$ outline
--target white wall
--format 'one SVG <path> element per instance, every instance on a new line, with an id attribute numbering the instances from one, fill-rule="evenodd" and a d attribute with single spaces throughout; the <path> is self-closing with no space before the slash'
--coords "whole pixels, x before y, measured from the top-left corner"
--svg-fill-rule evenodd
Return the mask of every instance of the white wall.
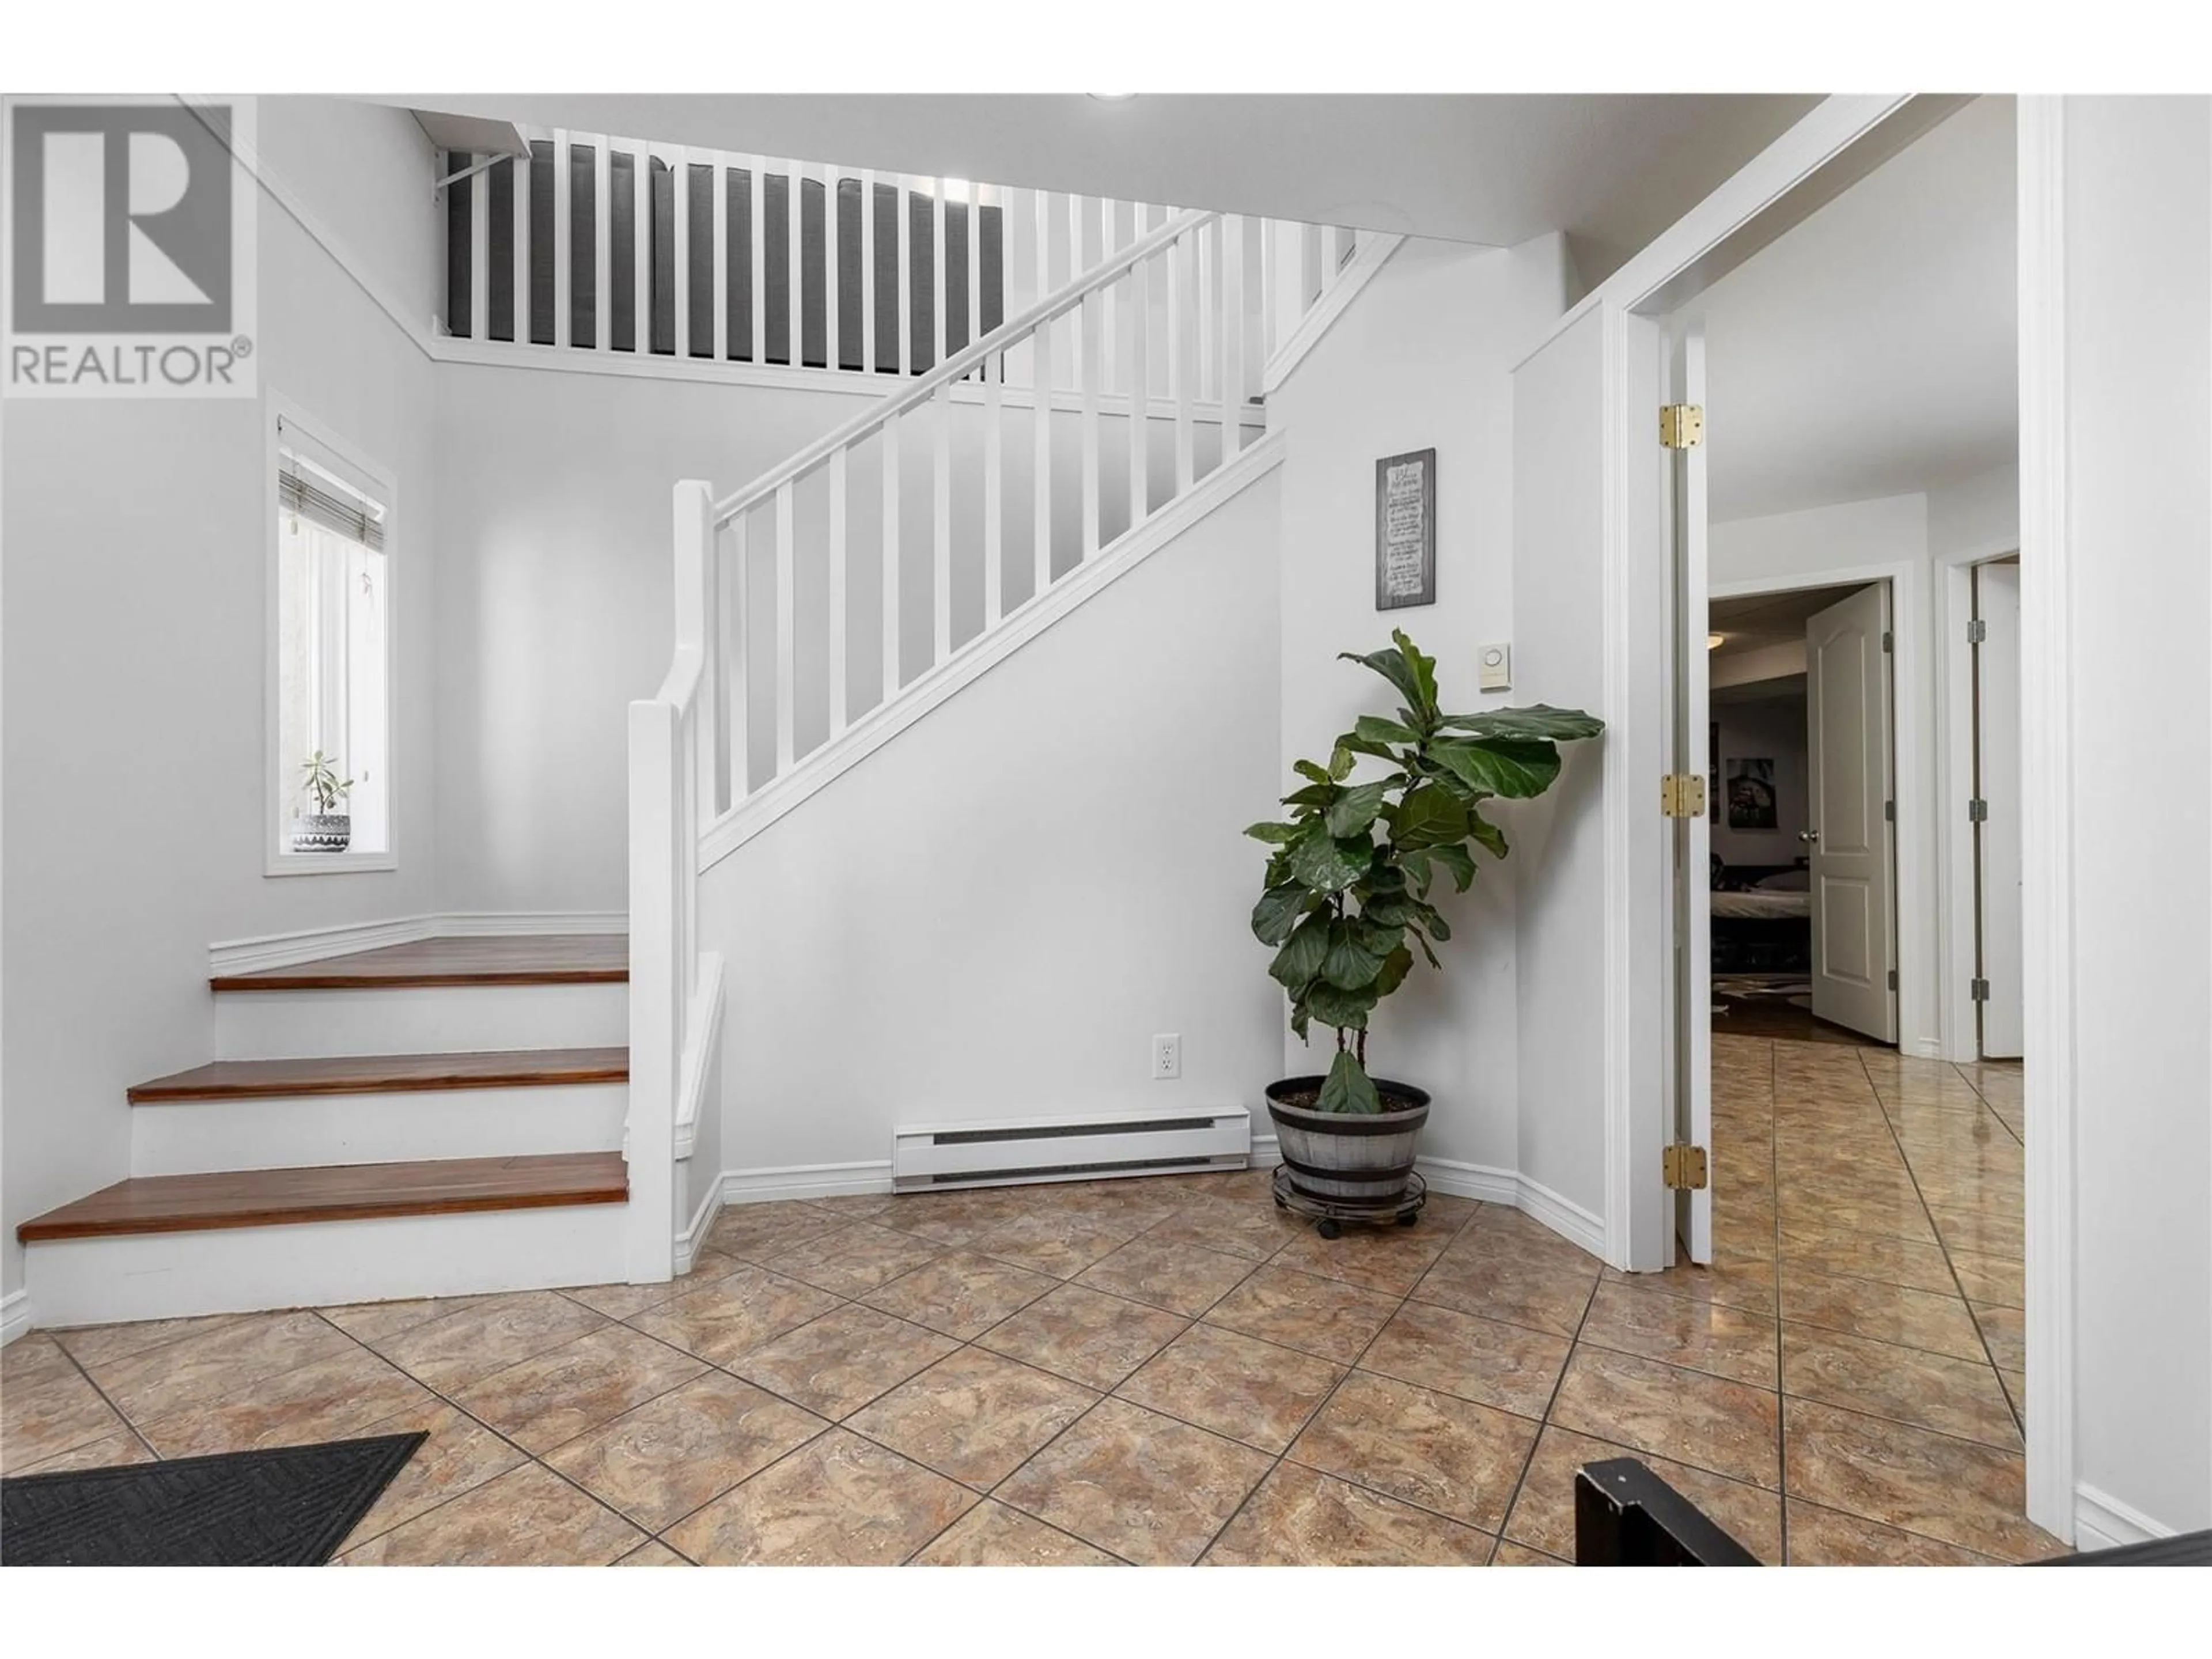
<path id="1" fill-rule="evenodd" d="M 652 692 L 667 667 L 672 624 L 671 488 L 679 477 L 701 477 L 727 495 L 867 406 L 850 392 L 817 392 L 520 368 L 446 365 L 436 386 L 441 543 L 439 593 L 441 907 L 456 911 L 620 909 L 626 904 L 625 705 Z M 827 473 L 817 470 L 796 489 L 797 750 L 803 756 L 827 734 Z M 877 701 L 880 674 L 880 448 L 873 441 L 859 449 L 848 476 L 848 692 L 854 714 Z M 901 461 L 902 640 L 908 678 L 929 659 L 933 629 L 931 412 L 902 423 Z M 952 448 L 955 645 L 981 626 L 981 409 L 955 405 Z M 765 781 L 775 754 L 773 506 L 748 515 L 753 590 L 751 750 L 754 781 Z M 1006 410 L 1004 522 L 1008 604 L 1018 603 L 1031 588 L 1033 414 Z M 1054 414 L 1053 497 L 1055 568 L 1076 562 L 1080 519 L 1079 416 Z M 1102 542 L 1120 534 L 1127 519 L 1127 420 L 1101 422 Z M 1171 494 L 1172 423 L 1153 420 L 1148 459 L 1152 499 Z M 1201 476 L 1218 450 L 1218 427 L 1200 426 L 1196 447 Z"/>
<path id="2" fill-rule="evenodd" d="M 2212 708 L 2203 642 L 2212 597 L 2212 100 L 2197 97 L 2066 99 L 2064 252 L 2070 585 L 2052 598 L 2072 622 L 2071 744 L 2081 785 L 2065 791 L 2072 810 L 2074 1077 L 2039 1079 L 2034 1029 L 2028 1030 L 2030 1088 L 2073 1089 L 2075 1131 L 2076 1480 L 2171 1529 L 2212 1527 L 2212 1120 L 2206 1008 L 2211 1006 L 2212 790 L 2206 751 Z M 2145 811 L 2140 791 L 2099 787 L 2096 780 L 2154 779 L 2155 810 Z"/>
<path id="3" fill-rule="evenodd" d="M 1571 750 L 1559 783 L 1518 816 L 1515 851 L 1516 884 L 1518 1167 L 1523 1175 L 1595 1214 L 1605 1212 L 1607 876 L 1601 786 L 1607 749 L 1586 744 Z M 1604 610 L 1602 447 L 1594 390 L 1601 381 L 1601 317 L 1594 310 L 1550 342 L 1511 378 L 1511 560 L 1516 597 L 1517 701 L 1608 711 L 1602 617 Z"/>
<path id="4" fill-rule="evenodd" d="M 400 484 L 396 771 L 400 805 L 398 871 L 272 879 L 263 876 L 266 763 L 263 730 L 264 526 L 273 507 L 258 404 L 246 401 L 9 402 L 0 412 L 5 466 L 4 812 L 4 1104 L 5 1173 L 0 1180 L 0 1292 L 21 1285 L 16 1223 L 125 1176 L 128 1085 L 210 1057 L 210 941 L 428 910 L 435 884 L 432 749 L 434 529 L 428 360 L 265 192 L 258 204 L 258 359 L 263 384 L 290 397 L 396 475 Z M 306 157 L 296 185 L 319 203 L 344 179 L 417 178 L 424 146 L 412 121 L 393 111 L 345 107 L 344 169 L 333 171 L 318 100 L 267 100 L 261 107 L 261 151 L 274 170 Z"/>
<path id="5" fill-rule="evenodd" d="M 1262 856 L 1241 828 L 1271 813 L 1279 787 L 1278 485 L 1270 474 L 706 873 L 701 883 L 703 945 L 730 962 L 721 1162 L 737 1171 L 859 1163 L 880 1179 L 897 1123 L 1037 1115 L 1103 1108 L 1250 1105 L 1279 1065 L 1278 995 L 1248 925 Z M 1181 1034 L 1182 1078 L 1148 1079 L 1150 1037 Z"/>
<path id="6" fill-rule="evenodd" d="M 1466 710 L 1534 700 L 1524 694 L 1477 691 L 1477 647 L 1512 637 L 1514 611 L 1510 364 L 1516 347 L 1566 305 L 1564 239 L 1551 237 L 1512 251 L 1413 240 L 1406 241 L 1270 401 L 1270 416 L 1289 436 L 1282 485 L 1282 725 L 1277 795 L 1291 787 L 1294 758 L 1321 759 L 1360 712 L 1389 713 L 1398 699 L 1385 682 L 1335 653 L 1386 648 L 1396 626 L 1437 659 L 1440 690 L 1448 706 Z M 1454 927 L 1439 975 L 1423 964 L 1376 1015 L 1369 1058 L 1375 1073 L 1428 1088 L 1436 1098 L 1422 1150 L 1435 1158 L 1510 1170 L 1517 1156 L 1515 884 L 1511 870 L 1484 867 L 1470 895 L 1440 901 Z M 1374 607 L 1374 467 L 1379 458 L 1430 447 L 1437 449 L 1437 600 L 1434 606 L 1379 612 Z M 1326 1069 L 1332 1036 L 1322 1030 L 1305 1046 L 1285 1030 L 1284 1066 L 1291 1074 Z"/>
<path id="7" fill-rule="evenodd" d="M 2018 550 L 2020 532 L 2020 473 L 2017 465 L 2010 465 L 1942 487 L 1932 489 L 1926 495 L 1926 529 L 1929 556 L 1936 562 L 1957 558 L 1976 559 Z"/>

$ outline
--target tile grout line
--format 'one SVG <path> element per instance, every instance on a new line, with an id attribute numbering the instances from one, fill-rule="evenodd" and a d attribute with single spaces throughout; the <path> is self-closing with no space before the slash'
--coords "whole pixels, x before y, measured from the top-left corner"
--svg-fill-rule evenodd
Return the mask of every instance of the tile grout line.
<path id="1" fill-rule="evenodd" d="M 364 1545 L 379 1538 L 385 1537 L 430 1515 L 464 1498 L 467 1497 L 514 1473 L 520 1468 L 535 1465 L 582 1494 L 594 1504 L 651 1538 L 653 1534 L 605 1500 L 545 1462 L 543 1457 L 532 1452 L 514 1438 L 470 1411 L 464 1406 L 438 1388 L 378 1351 L 364 1340 L 328 1318 L 321 1309 L 311 1310 L 330 1327 L 353 1342 L 363 1351 L 389 1366 L 422 1389 L 439 1402 L 463 1417 L 514 1450 L 522 1457 L 523 1462 L 465 1489 L 452 1493 L 422 1510 L 378 1532 L 358 1540 L 359 1544 Z M 556 1351 L 560 1347 L 568 1346 L 568 1342 L 562 1342 L 544 1350 L 538 1354 L 526 1356 L 512 1363 L 518 1365 Z M 643 1546 L 637 1544 L 613 1559 L 617 1560 Z M 434 1322 L 436 1319 L 447 1316 L 436 1316 L 420 1323 L 425 1325 Z M 592 1332 L 586 1331 L 568 1340 L 572 1341 L 579 1340 L 584 1335 L 590 1335 Z M 671 1389 L 652 1397 L 657 1399 L 675 1390 Z M 379 1423 L 391 1420 L 390 1417 L 378 1419 Z M 392 1417 L 404 1415 L 403 1412 L 392 1413 Z M 403 1330 L 418 1328 L 414 1326 L 403 1328 Z M 491 1372 L 486 1376 L 495 1376 L 499 1372 Z M 592 1432 L 592 1429 L 586 1429 L 583 1433 Z M 609 1320 L 610 1324 L 622 1322 Z M 500 1367 L 501 1371 L 511 1367 Z M 640 1405 L 651 1402 L 641 1401 Z M 377 1425 L 373 1424 L 367 1426 L 373 1428 Z M 604 1425 L 593 1425 L 594 1429 Z M 570 1443 L 565 1441 L 560 1443 L 564 1445 Z M 582 1437 L 580 1434 L 571 1439 Z M 528 1294 L 531 1292 L 520 1292 L 515 1294 Z M 601 1315 L 602 1319 L 606 1319 L 606 1316 Z M 456 1309 L 456 1312 L 466 1310 Z M 678 1388 L 686 1385 L 678 1383 Z M 635 1406 L 627 1409 L 636 1409 Z M 616 1416 L 626 1414 L 623 1412 Z M 338 1559 L 334 1553 L 333 1559 Z M 486 1380 L 480 1377 L 477 1381 Z"/>
<path id="2" fill-rule="evenodd" d="M 1250 1504 L 1252 1499 L 1288 1459 L 1290 1450 L 1310 1426 L 1321 1417 L 1333 1401 L 1347 1380 L 1359 1372 L 1360 1364 L 1388 1328 L 1402 1313 L 1405 1308 L 1413 1299 L 1410 1286 L 1407 1291 L 1400 1296 L 1395 1307 L 1361 1348 L 1359 1352 L 1344 1370 L 1315 1407 L 1302 1421 L 1290 1437 L 1281 1452 L 1274 1455 L 1267 1470 L 1252 1486 L 1194 1558 L 1192 1565 L 1203 1563 L 1206 1556 Z M 1446 1239 L 1444 1251 L 1448 1251 L 1451 1246 L 1473 1222 L 1483 1206 L 1482 1200 L 1470 1200 L 1475 1205 L 1454 1229 Z M 1500 1512 L 1498 1533 L 1491 1534 L 1492 1546 L 1485 1565 L 1494 1557 L 1510 1510 L 1510 1506 Z M 1440 1251 L 1414 1278 L 1413 1285 L 1418 1286 L 1419 1283 L 1442 1257 L 1443 1251 Z M 1370 1492 L 1377 1490 L 1355 1480 L 1346 1482 Z M 1358 1283 L 1351 1280 L 1338 1280 L 1339 1283 Z M 1287 1239 L 1282 1249 L 1290 1248 Z M 1470 1527 L 1470 1530 L 1481 1531 L 1479 1528 Z M 1392 1493 L 1382 1493 L 1385 1497 L 1394 1497 Z M 1359 1287 L 1372 1289 L 1371 1285 Z M 1457 1521 L 1458 1517 L 1443 1517 Z M 1468 1525 L 1463 1520 L 1457 1524 Z M 1534 1443 L 1532 1439 L 1531 1452 L 1533 1455 Z"/>
<path id="3" fill-rule="evenodd" d="M 1877 1089 L 1877 1102 L 1881 1103 L 1885 1124 L 1904 1164 L 1907 1177 L 1912 1183 L 1914 1192 L 1937 1242 L 1937 1247 L 1960 1297 L 1965 1304 L 1983 1347 L 1984 1356 L 1992 1374 L 1998 1393 L 2021 1437 L 2024 1455 L 2026 1425 L 2023 1414 L 2011 1398 L 2010 1391 L 2005 1385 L 1980 1317 L 1975 1311 L 1972 1299 L 1967 1297 L 1951 1254 L 1951 1246 L 1941 1228 L 1937 1227 L 1920 1184 L 1918 1172 L 1913 1169 L 1910 1155 L 1899 1133 L 1887 1103 L 1881 1103 Z M 1874 1081 L 1869 1073 L 1869 1085 Z M 1863 1058 L 1860 1063 L 1864 1070 Z"/>

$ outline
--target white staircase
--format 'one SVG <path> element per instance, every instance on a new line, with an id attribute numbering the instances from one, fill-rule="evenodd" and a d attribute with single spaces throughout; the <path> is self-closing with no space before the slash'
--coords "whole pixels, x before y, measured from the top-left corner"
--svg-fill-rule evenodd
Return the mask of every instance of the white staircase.
<path id="1" fill-rule="evenodd" d="M 22 1224 L 27 1287 L 40 1325 L 64 1326 L 302 1305 L 599 1283 L 628 1278 L 635 1222 L 623 1151 L 629 1106 L 625 941 L 599 937 L 429 940 L 211 980 L 223 1053 L 216 1061 L 133 1087 L 129 1179 Z M 669 1273 L 665 1224 L 658 1277 Z"/>

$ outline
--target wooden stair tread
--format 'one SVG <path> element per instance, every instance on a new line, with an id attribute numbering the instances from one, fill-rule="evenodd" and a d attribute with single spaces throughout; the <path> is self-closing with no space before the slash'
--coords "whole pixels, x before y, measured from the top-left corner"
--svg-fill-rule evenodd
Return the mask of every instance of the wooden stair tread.
<path id="1" fill-rule="evenodd" d="M 127 1091 L 131 1103 L 538 1086 L 626 1081 L 629 1054 L 624 1047 L 591 1048 L 245 1060 L 218 1060 L 135 1085 Z"/>
<path id="2" fill-rule="evenodd" d="M 620 933 L 432 938 L 252 972 L 211 976 L 210 986 L 218 992 L 376 988 L 421 987 L 623 982 L 628 979 L 628 937 Z"/>
<path id="3" fill-rule="evenodd" d="M 131 1178 L 19 1224 L 16 1232 L 21 1243 L 112 1236 L 620 1202 L 627 1200 L 626 1167 L 620 1152 L 588 1152 L 254 1170 Z"/>

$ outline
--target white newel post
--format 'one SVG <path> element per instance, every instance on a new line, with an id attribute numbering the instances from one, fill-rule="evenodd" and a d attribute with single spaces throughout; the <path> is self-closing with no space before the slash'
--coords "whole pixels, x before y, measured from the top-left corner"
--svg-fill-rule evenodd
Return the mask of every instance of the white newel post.
<path id="1" fill-rule="evenodd" d="M 672 1275 L 675 1227 L 675 1127 L 692 1031 L 691 1000 L 696 988 L 697 847 L 702 810 L 699 781 L 714 743 L 713 677 L 705 631 L 712 609 L 712 495 L 706 483 L 686 480 L 674 492 L 675 651 L 659 694 L 629 705 L 629 1081 L 625 1143 L 629 1189 L 626 1261 L 631 1283 L 664 1282 Z"/>

